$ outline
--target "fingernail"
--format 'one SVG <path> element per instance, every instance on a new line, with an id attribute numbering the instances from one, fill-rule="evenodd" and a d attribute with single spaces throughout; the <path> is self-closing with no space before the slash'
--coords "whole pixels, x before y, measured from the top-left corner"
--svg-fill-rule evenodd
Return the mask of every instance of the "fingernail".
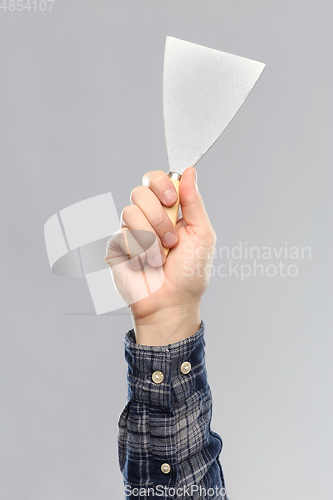
<path id="1" fill-rule="evenodd" d="M 163 245 L 166 247 L 171 247 L 175 245 L 177 243 L 178 239 L 176 235 L 172 232 L 168 232 L 162 237 Z"/>
<path id="2" fill-rule="evenodd" d="M 196 184 L 197 182 L 197 173 L 195 167 L 193 171 L 193 177 Z"/>
<path id="3" fill-rule="evenodd" d="M 152 263 L 154 267 L 158 267 L 162 266 L 163 262 L 163 259 L 161 253 L 159 253 L 152 256 Z"/>
<path id="4" fill-rule="evenodd" d="M 163 201 L 167 204 L 175 203 L 177 199 L 177 195 L 174 189 L 170 188 L 166 190 L 163 195 Z"/>

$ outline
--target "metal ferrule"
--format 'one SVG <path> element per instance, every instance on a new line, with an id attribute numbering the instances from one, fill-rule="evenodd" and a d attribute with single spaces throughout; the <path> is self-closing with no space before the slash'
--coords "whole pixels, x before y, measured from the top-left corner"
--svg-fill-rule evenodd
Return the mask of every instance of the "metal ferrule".
<path id="1" fill-rule="evenodd" d="M 179 181 L 181 180 L 182 175 L 176 172 L 173 172 L 169 171 L 168 174 L 169 178 L 172 179 Z"/>

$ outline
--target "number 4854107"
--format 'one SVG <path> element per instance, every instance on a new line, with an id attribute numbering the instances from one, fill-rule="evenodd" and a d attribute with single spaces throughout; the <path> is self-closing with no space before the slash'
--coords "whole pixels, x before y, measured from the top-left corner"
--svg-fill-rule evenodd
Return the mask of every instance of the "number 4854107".
<path id="1" fill-rule="evenodd" d="M 4 0 L 1 5 L 0 8 L 5 11 L 11 11 L 9 12 L 17 11 L 19 12 L 24 10 L 31 11 L 51 11 L 54 1 L 55 0 Z"/>

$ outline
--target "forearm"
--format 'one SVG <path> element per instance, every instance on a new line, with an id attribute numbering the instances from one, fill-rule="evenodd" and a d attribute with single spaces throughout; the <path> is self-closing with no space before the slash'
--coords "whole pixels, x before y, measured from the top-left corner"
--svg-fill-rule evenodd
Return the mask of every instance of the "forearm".
<path id="1" fill-rule="evenodd" d="M 219 490 L 210 498 L 226 500 L 224 480 L 218 457 L 222 448 L 221 438 L 210 429 L 212 413 L 212 398 L 207 379 L 205 355 L 204 325 L 201 321 L 200 327 L 194 334 L 174 343 L 158 346 L 141 345 L 136 343 L 134 329 L 128 332 L 125 339 L 125 354 L 128 364 L 128 403 L 119 420 L 119 461 L 129 499 L 134 499 L 136 495 L 129 493 L 136 488 L 158 487 L 174 488 L 182 493 L 178 493 L 175 498 L 205 498 L 200 492 L 200 488 Z M 182 492 L 184 488 L 193 494 L 189 497 Z M 157 379 L 156 372 L 160 372 Z"/>

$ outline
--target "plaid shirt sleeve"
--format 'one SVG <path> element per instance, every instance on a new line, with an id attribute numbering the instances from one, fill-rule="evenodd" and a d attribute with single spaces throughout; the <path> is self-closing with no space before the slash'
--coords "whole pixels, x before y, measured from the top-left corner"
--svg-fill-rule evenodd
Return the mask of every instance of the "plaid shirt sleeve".
<path id="1" fill-rule="evenodd" d="M 125 357 L 128 363 L 128 401 L 120 416 L 118 424 L 119 429 L 118 440 L 119 463 L 123 478 L 126 499 L 171 498 L 179 500 L 192 499 L 227 499 L 223 474 L 219 459 L 222 443 L 220 436 L 211 430 L 212 404 L 212 396 L 207 380 L 205 357 L 204 322 L 193 336 L 169 345 L 161 346 L 146 346 L 136 344 L 134 330 L 130 330 L 125 337 Z"/>

